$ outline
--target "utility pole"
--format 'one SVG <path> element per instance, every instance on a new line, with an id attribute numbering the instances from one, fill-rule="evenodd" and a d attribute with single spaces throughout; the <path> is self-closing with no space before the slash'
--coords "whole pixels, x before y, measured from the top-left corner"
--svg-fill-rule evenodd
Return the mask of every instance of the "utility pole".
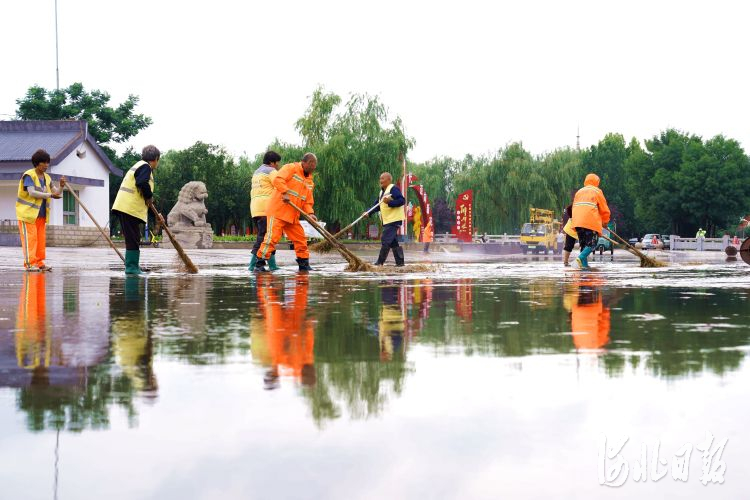
<path id="1" fill-rule="evenodd" d="M 58 24 L 57 17 L 58 19 L 57 8 L 57 0 L 55 0 L 55 34 L 56 56 L 56 89 L 59 90 L 59 58 L 58 37 Z"/>

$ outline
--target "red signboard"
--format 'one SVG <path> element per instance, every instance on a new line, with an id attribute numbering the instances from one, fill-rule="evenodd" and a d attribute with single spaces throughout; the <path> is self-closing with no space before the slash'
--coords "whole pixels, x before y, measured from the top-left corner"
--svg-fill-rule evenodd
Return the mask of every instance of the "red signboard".
<path id="1" fill-rule="evenodd" d="M 459 195 L 456 204 L 456 234 L 459 240 L 465 242 L 471 242 L 473 233 L 472 214 L 472 209 L 473 195 L 472 190 L 467 190 Z"/>

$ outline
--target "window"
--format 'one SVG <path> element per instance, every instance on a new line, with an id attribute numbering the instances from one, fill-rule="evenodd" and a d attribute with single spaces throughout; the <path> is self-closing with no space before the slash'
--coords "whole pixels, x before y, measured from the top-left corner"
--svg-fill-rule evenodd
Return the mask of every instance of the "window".
<path id="1" fill-rule="evenodd" d="M 78 205 L 75 199 L 71 193 L 67 190 L 63 192 L 63 225 L 78 225 Z M 76 195 L 80 194 L 76 190 Z"/>

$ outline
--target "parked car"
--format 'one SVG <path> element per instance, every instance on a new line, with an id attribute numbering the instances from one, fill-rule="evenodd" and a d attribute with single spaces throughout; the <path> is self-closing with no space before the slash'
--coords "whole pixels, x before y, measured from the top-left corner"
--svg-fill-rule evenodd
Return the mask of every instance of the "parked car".
<path id="1" fill-rule="evenodd" d="M 657 234 L 650 233 L 645 235 L 641 241 L 642 247 L 644 249 L 660 249 L 662 246 L 662 239 L 661 235 Z M 654 244 L 654 237 L 656 237 L 656 244 Z"/>
<path id="2" fill-rule="evenodd" d="M 640 241 L 639 238 L 630 238 L 628 241 L 629 244 L 633 246 L 635 246 Z"/>

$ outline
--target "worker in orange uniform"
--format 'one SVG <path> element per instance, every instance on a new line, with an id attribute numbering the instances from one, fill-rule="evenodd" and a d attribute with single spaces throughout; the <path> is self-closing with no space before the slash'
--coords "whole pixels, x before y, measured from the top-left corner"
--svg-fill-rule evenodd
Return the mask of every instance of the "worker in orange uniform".
<path id="1" fill-rule="evenodd" d="M 576 230 L 581 251 L 576 260 L 581 268 L 589 268 L 587 257 L 595 248 L 600 236 L 603 232 L 603 227 L 610 221 L 610 211 L 603 193 L 599 187 L 600 179 L 595 173 L 590 173 L 585 177 L 584 187 L 577 191 L 574 198 L 572 210 L 572 225 Z"/>
<path id="2" fill-rule="evenodd" d="M 264 377 L 266 390 L 278 387 L 278 380 L 280 375 L 290 376 L 299 381 L 305 386 L 309 387 L 314 385 L 316 381 L 316 374 L 314 368 L 314 327 L 312 319 L 307 317 L 307 308 L 309 277 L 303 273 L 295 277 L 293 294 L 289 297 L 285 296 L 283 302 L 278 301 L 274 287 L 264 303 L 266 338 L 271 360 L 271 367 Z"/>
<path id="3" fill-rule="evenodd" d="M 45 172 L 49 169 L 50 156 L 44 149 L 39 149 L 31 157 L 33 168 L 24 172 L 18 184 L 17 199 L 15 205 L 24 260 L 25 271 L 51 271 L 50 267 L 45 265 L 46 251 L 46 225 L 49 221 L 50 213 L 50 198 L 58 199 L 62 197 L 62 190 L 66 182 L 65 176 L 61 176 L 59 188 L 53 189 L 50 175 Z"/>
<path id="4" fill-rule="evenodd" d="M 422 238 L 423 243 L 425 243 L 424 248 L 424 253 L 429 253 L 429 248 L 430 244 L 433 240 L 433 236 L 432 217 L 429 216 L 427 224 L 424 229 L 423 233 Z"/>
<path id="5" fill-rule="evenodd" d="M 299 162 L 284 165 L 277 173 L 272 182 L 275 190 L 271 196 L 267 209 L 267 229 L 266 236 L 257 253 L 258 259 L 254 268 L 254 272 L 266 272 L 266 261 L 275 253 L 276 247 L 283 233 L 293 243 L 297 261 L 300 271 L 313 271 L 309 264 L 309 254 L 306 236 L 299 221 L 300 215 L 298 211 L 290 205 L 294 205 L 310 216 L 313 220 L 317 220 L 313 210 L 314 201 L 313 194 L 314 185 L 313 174 L 317 166 L 317 157 L 312 153 L 306 153 Z"/>

